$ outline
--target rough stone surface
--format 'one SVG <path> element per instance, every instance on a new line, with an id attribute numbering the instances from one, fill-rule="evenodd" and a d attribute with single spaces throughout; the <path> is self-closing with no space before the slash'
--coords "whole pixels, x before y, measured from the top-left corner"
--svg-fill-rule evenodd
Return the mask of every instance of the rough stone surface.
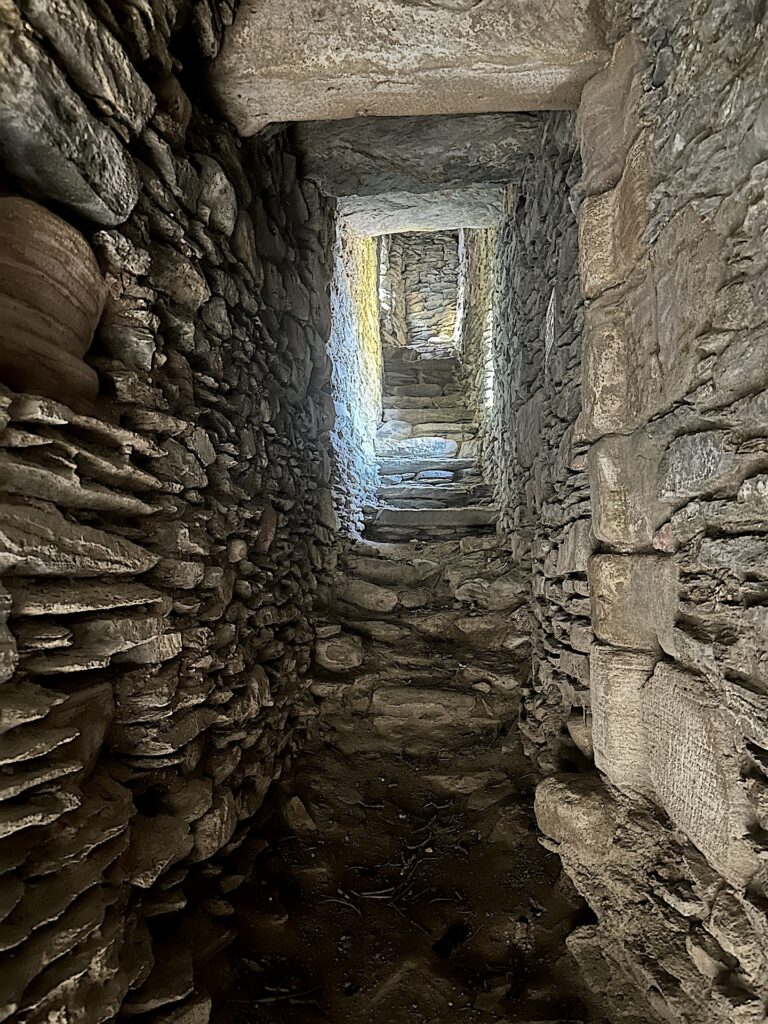
<path id="1" fill-rule="evenodd" d="M 536 147 L 540 129 L 539 116 L 530 114 L 489 114 L 476 116 L 445 117 L 361 118 L 332 122 L 322 121 L 297 124 L 292 131 L 292 138 L 302 155 L 304 171 L 326 194 L 337 197 L 375 197 L 403 192 L 416 195 L 462 188 L 467 185 L 490 184 L 505 185 L 518 181 L 526 158 Z"/>
<path id="2" fill-rule="evenodd" d="M 374 6 L 357 0 L 319 10 L 306 0 L 287 8 L 274 1 L 243 3 L 226 37 L 213 71 L 213 87 L 224 110 L 243 135 L 252 135 L 270 122 L 325 120 L 369 115 L 382 116 L 466 113 L 500 110 L 564 109 L 576 106 L 581 86 L 607 59 L 600 27 L 589 3 L 575 3 L 554 12 L 530 0 L 512 10 L 501 0 L 478 5 L 472 0 L 448 4 L 405 0 L 382 0 Z"/>
<path id="3" fill-rule="evenodd" d="M 481 228 L 495 226 L 501 218 L 504 190 L 497 186 L 480 184 L 420 193 L 401 191 L 386 192 L 373 196 L 350 196 L 340 199 L 338 206 L 348 230 L 362 236 L 375 236 L 400 232 L 443 231 L 467 227 Z"/>

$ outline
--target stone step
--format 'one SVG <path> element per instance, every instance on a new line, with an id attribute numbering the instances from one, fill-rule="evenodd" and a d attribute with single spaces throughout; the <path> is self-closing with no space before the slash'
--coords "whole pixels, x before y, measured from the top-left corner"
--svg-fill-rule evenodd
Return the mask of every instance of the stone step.
<path id="1" fill-rule="evenodd" d="M 388 441 L 382 440 L 377 443 L 376 450 L 376 456 L 379 461 L 386 459 L 438 459 L 442 461 L 455 458 L 458 454 L 459 446 L 457 442 L 438 436 L 423 436 Z"/>
<path id="2" fill-rule="evenodd" d="M 384 394 L 393 400 L 398 397 L 417 397 L 422 398 L 433 397 L 437 397 L 444 394 L 444 389 L 438 384 L 417 384 L 393 385 L 385 377 L 384 382 Z M 456 385 L 456 391 L 458 391 L 458 385 Z"/>
<path id="3" fill-rule="evenodd" d="M 488 488 L 481 485 L 476 486 L 436 484 L 412 485 L 405 484 L 381 488 L 377 493 L 377 498 L 390 507 L 413 508 L 441 506 L 447 508 L 454 508 L 474 505 L 488 497 Z"/>
<path id="4" fill-rule="evenodd" d="M 438 436 L 458 440 L 466 443 L 475 439 L 477 435 L 477 426 L 474 422 L 454 423 L 444 423 L 427 422 L 423 423 L 409 424 L 411 430 L 410 437 L 414 438 Z M 405 421 L 389 421 L 397 423 Z"/>
<path id="5" fill-rule="evenodd" d="M 425 472 L 457 472 L 468 471 L 476 469 L 476 463 L 474 459 L 451 456 L 436 457 L 400 455 L 381 455 L 377 458 L 380 475 L 385 476 L 394 476 L 404 474 L 417 474 Z"/>
<path id="6" fill-rule="evenodd" d="M 442 394 L 460 391 L 458 380 L 455 375 L 436 372 L 424 372 L 416 374 L 396 373 L 386 372 L 384 378 L 387 382 L 388 387 L 399 387 L 414 386 L 420 384 L 431 384 L 439 387 Z"/>
<path id="7" fill-rule="evenodd" d="M 384 409 L 423 409 L 453 407 L 467 408 L 466 401 L 458 391 L 452 393 L 430 396 L 384 395 L 383 404 Z"/>
<path id="8" fill-rule="evenodd" d="M 447 372 L 455 372 L 461 365 L 460 360 L 455 356 L 434 357 L 430 355 L 416 354 L 409 350 L 400 349 L 396 350 L 389 350 L 384 353 L 383 362 L 385 370 L 390 369 L 396 371 L 414 369 L 420 369 L 432 371 L 439 370 Z"/>
<path id="9" fill-rule="evenodd" d="M 389 408 L 384 410 L 383 418 L 385 422 L 396 420 L 402 421 L 412 424 L 437 423 L 463 423 L 471 421 L 473 417 L 472 412 L 465 407 L 455 406 L 444 408 L 438 408 L 431 406 L 427 408 Z"/>
<path id="10" fill-rule="evenodd" d="M 494 525 L 497 518 L 497 509 L 489 506 L 468 506 L 444 509 L 434 508 L 418 508 L 402 509 L 386 506 L 379 510 L 372 523 L 374 527 L 414 528 L 420 530 L 428 530 L 432 527 L 469 527 Z"/>

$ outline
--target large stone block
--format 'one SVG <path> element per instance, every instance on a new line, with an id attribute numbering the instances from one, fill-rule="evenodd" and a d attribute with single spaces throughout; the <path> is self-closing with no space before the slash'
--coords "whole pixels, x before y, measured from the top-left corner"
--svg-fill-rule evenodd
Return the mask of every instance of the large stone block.
<path id="1" fill-rule="evenodd" d="M 470 113 L 505 110 L 549 110 L 575 107 L 583 85 L 609 58 L 596 12 L 589 0 L 579 0 L 553 8 L 528 0 L 511 5 L 505 0 L 454 0 L 436 3 L 407 0 L 345 0 L 320 6 L 310 0 L 252 0 L 240 6 L 234 23 L 228 30 L 213 71 L 213 87 L 224 110 L 242 134 L 252 135 L 271 122 L 341 119 L 354 117 Z"/>
<path id="2" fill-rule="evenodd" d="M 408 193 L 414 195 L 484 183 L 506 184 L 518 179 L 527 157 L 537 149 L 542 123 L 537 115 L 512 113 L 493 113 L 480 115 L 447 117 L 357 118 L 352 120 L 311 122 L 297 125 L 292 135 L 302 154 L 303 174 L 317 182 L 324 193 L 334 196 L 379 196 L 383 193 Z"/>
<path id="3" fill-rule="evenodd" d="M 610 781 L 619 788 L 648 795 L 652 790 L 648 762 L 648 747 L 643 716 L 643 688 L 653 672 L 656 659 L 653 655 L 624 651 L 601 645 L 594 645 L 590 657 L 590 684 L 592 703 L 594 758 L 596 766 L 607 775 Z"/>
<path id="4" fill-rule="evenodd" d="M 97 20 L 83 0 L 21 0 L 19 5 L 27 19 L 55 50 L 68 73 L 82 91 L 109 118 L 113 118 L 136 135 L 140 133 L 154 110 L 156 103 L 154 95 L 135 70 L 122 46 L 106 26 Z"/>
<path id="5" fill-rule="evenodd" d="M 122 538 L 91 527 L 70 523 L 57 509 L 33 505 L 12 505 L 7 503 L 0 505 L 0 569 L 15 574 L 38 576 L 53 576 L 96 577 L 128 574 L 135 575 L 146 571 L 156 564 L 159 557 Z"/>
<path id="6" fill-rule="evenodd" d="M 588 571 L 592 609 L 592 626 L 599 639 L 620 648 L 655 653 L 667 643 L 675 622 L 678 598 L 677 567 L 671 559 L 660 556 L 599 554 L 590 559 Z"/>
<path id="7" fill-rule="evenodd" d="M 643 692 L 643 713 L 648 738 L 649 770 L 657 800 L 673 820 L 705 855 L 710 862 L 728 881 L 737 886 L 746 884 L 758 868 L 757 856 L 746 836 L 754 815 L 743 787 L 733 720 L 718 696 L 702 678 L 690 675 L 667 663 L 660 663 Z"/>
<path id="8" fill-rule="evenodd" d="M 482 228 L 495 227 L 502 218 L 505 194 L 504 188 L 492 185 L 472 184 L 450 189 L 441 189 L 425 193 L 395 192 L 384 192 L 374 196 L 351 196 L 340 199 L 338 208 L 346 226 L 353 234 L 364 237 L 407 232 L 427 232 L 451 230 L 461 228 Z"/>
<path id="9" fill-rule="evenodd" d="M 628 152 L 638 133 L 638 109 L 642 91 L 642 72 L 646 58 L 644 46 L 636 36 L 629 34 L 617 43 L 609 65 L 593 77 L 584 87 L 578 114 L 578 123 L 583 169 L 582 187 L 588 195 L 595 195 L 614 187 L 621 178 Z"/>
<path id="10" fill-rule="evenodd" d="M 35 43 L 21 32 L 5 31 L 0 36 L 0 60 L 4 68 L 0 80 L 0 142 L 4 167 L 35 196 L 56 202 L 97 224 L 112 226 L 126 221 L 138 198 L 138 176 L 132 161 L 114 133 L 92 116 L 82 101 L 70 88 L 63 74 Z"/>
<path id="11" fill-rule="evenodd" d="M 621 551 L 630 551 L 652 547 L 654 533 L 671 512 L 671 504 L 660 499 L 659 467 L 663 451 L 663 442 L 650 437 L 646 431 L 639 430 L 628 436 L 616 435 L 604 437 L 591 447 L 588 456 L 588 467 L 593 517 L 593 530 L 597 539 Z"/>
<path id="12" fill-rule="evenodd" d="M 620 181 L 613 189 L 598 196 L 586 198 L 579 211 L 579 247 L 582 290 L 586 298 L 592 299 L 626 281 L 632 271 L 638 264 L 645 251 L 642 238 L 648 220 L 647 203 L 650 192 L 650 174 L 646 152 L 647 140 L 641 136 L 633 144 L 627 156 L 625 168 Z"/>
<path id="13" fill-rule="evenodd" d="M 537 786 L 535 798 L 535 812 L 538 825 L 544 835 L 560 845 L 567 846 L 572 845 L 603 861 L 615 858 L 621 852 L 615 848 L 615 837 L 618 818 L 616 805 L 607 787 L 601 784 L 599 775 L 595 772 L 569 776 L 551 776 Z"/>
<path id="14" fill-rule="evenodd" d="M 585 312 L 582 399 L 583 410 L 577 424 L 576 439 L 593 440 L 610 433 L 629 433 L 649 420 L 671 410 L 695 385 L 697 365 L 711 355 L 704 338 L 717 306 L 717 294 L 725 278 L 721 239 L 700 210 L 687 206 L 662 229 L 652 249 L 626 284 L 611 288 L 588 305 Z M 613 274 L 606 249 L 597 252 L 597 263 L 590 268 L 593 257 L 589 249 L 596 241 L 599 250 L 601 237 L 588 232 L 581 237 L 583 270 L 597 288 L 601 263 Z M 745 354 L 742 363 L 760 350 L 752 343 L 751 355 Z M 761 377 L 757 374 L 747 387 L 755 387 Z"/>
<path id="15" fill-rule="evenodd" d="M 735 450 L 738 446 L 725 430 L 709 430 L 687 434 L 674 440 L 664 458 L 662 468 L 663 478 L 661 484 L 663 497 L 671 499 L 689 498 L 722 493 L 735 494 L 745 478 L 765 465 L 765 454 L 759 451 L 742 453 Z"/>

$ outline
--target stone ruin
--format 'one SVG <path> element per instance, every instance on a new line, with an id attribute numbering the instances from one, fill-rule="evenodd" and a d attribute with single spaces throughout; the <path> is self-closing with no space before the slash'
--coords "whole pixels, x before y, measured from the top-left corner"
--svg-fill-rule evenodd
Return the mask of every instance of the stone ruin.
<path id="1" fill-rule="evenodd" d="M 759 1024 L 768 1014 L 768 17 L 760 0 L 508 4 L 501 0 L 292 0 L 9 0 L 0 14 L 0 1020 L 16 1024 L 238 1024 L 544 1022 L 566 1024 Z"/>

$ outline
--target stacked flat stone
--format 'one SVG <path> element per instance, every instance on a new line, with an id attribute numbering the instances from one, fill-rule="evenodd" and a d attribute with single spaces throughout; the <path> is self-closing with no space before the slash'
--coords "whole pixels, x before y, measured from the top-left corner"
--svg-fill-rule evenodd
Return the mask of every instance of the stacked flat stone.
<path id="1" fill-rule="evenodd" d="M 336 521 L 331 500 L 330 433 L 334 415 L 328 355 L 333 231 L 329 212 L 314 186 L 297 179 L 295 159 L 281 135 L 243 146 L 229 128 L 195 112 L 176 78 L 176 9 L 157 7 L 147 21 L 130 4 L 114 3 L 100 21 L 85 3 L 54 5 L 25 1 L 9 11 L 0 86 L 6 190 L 26 192 L 75 220 L 96 254 L 110 296 L 87 361 L 99 375 L 100 397 L 87 416 L 59 400 L 5 390 L 0 395 L 0 515 L 2 731 L 0 738 L 0 915 L 8 964 L 0 980 L 0 1018 L 32 1024 L 65 1015 L 68 1021 L 95 1024 L 123 1013 L 158 1022 L 203 1024 L 211 1008 L 201 980 L 207 964 L 232 938 L 230 896 L 242 880 L 237 851 L 274 776 L 281 774 L 314 715 L 305 674 L 313 646 L 313 603 L 332 560 Z M 227 3 L 196 3 L 183 48 L 197 41 L 199 65 L 214 55 L 232 11 Z"/>

